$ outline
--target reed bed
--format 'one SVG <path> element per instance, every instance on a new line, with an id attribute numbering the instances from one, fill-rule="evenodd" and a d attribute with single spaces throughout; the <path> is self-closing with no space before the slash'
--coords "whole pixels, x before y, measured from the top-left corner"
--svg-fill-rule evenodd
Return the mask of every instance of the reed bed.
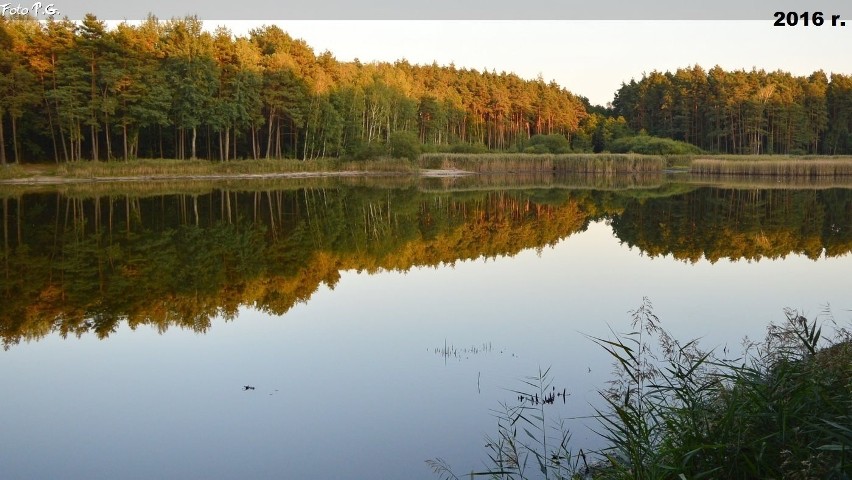
<path id="1" fill-rule="evenodd" d="M 692 154 L 685 157 L 691 157 L 692 160 L 705 159 L 730 160 L 735 161 L 792 161 L 829 159 L 832 160 L 852 160 L 852 156 L 846 155 L 817 155 L 813 154 L 807 155 L 757 154 L 715 154 L 709 155 L 705 154 L 697 155 Z M 678 158 L 681 156 L 668 156 L 671 158 Z"/>
<path id="2" fill-rule="evenodd" d="M 59 165 L 56 171 L 56 175 L 69 178 L 129 177 L 186 176 L 198 176 L 231 173 L 269 173 L 283 171 L 302 171 L 302 167 L 285 160 L 274 163 L 270 161 L 264 161 L 215 163 L 203 160 L 137 160 L 125 162 L 78 162 Z"/>
<path id="3" fill-rule="evenodd" d="M 457 169 L 482 174 L 544 172 L 601 174 L 605 175 L 661 172 L 666 166 L 665 159 L 659 156 L 628 154 L 471 154 L 436 153 L 421 155 L 419 162 L 420 168 L 445 169 Z"/>
<path id="4" fill-rule="evenodd" d="M 698 159 L 691 161 L 690 172 L 699 175 L 730 176 L 761 176 L 784 177 L 837 177 L 852 176 L 852 157 L 841 158 L 787 159 L 780 160 L 774 159 Z"/>
<path id="5" fill-rule="evenodd" d="M 697 340 L 681 343 L 662 328 L 648 299 L 632 315 L 633 331 L 609 339 L 591 338 L 615 359 L 617 376 L 604 395 L 608 407 L 598 411 L 601 433 L 610 445 L 600 453 L 607 459 L 599 464 L 596 478 L 848 478 L 852 457 L 852 418 L 849 414 L 852 365 L 852 337 L 848 328 L 838 326 L 830 312 L 823 313 L 828 320 L 805 318 L 793 309 L 785 309 L 785 321 L 769 325 L 764 342 L 748 344 L 741 358 L 728 359 L 700 349 Z"/>
<path id="6" fill-rule="evenodd" d="M 711 160 L 716 160 L 736 162 L 795 162 L 820 160 L 843 161 L 852 161 L 852 156 L 803 155 L 767 155 L 745 154 L 664 154 L 663 157 L 666 161 L 667 168 L 673 168 L 678 169 L 682 168 L 687 169 L 696 161 Z"/>
<path id="7" fill-rule="evenodd" d="M 631 314 L 631 331 L 608 338 L 588 337 L 613 357 L 614 373 L 608 389 L 601 391 L 605 405 L 596 409 L 597 431 L 608 445 L 600 451 L 572 450 L 568 428 L 547 416 L 545 407 L 520 400 L 528 395 L 556 391 L 546 371 L 523 381 L 517 404 L 504 404 L 497 410 L 498 436 L 485 438 L 490 464 L 470 475 L 494 478 L 551 478 L 631 480 L 641 479 L 732 478 L 848 479 L 852 466 L 852 417 L 850 413 L 852 366 L 852 332 L 826 311 L 821 318 L 807 319 L 794 310 L 785 309 L 783 322 L 768 325 L 764 341 L 744 344 L 745 352 L 732 360 L 701 349 L 697 340 L 681 342 L 663 328 L 648 298 Z M 435 459 L 426 462 L 441 479 L 461 479 L 446 461 Z"/>

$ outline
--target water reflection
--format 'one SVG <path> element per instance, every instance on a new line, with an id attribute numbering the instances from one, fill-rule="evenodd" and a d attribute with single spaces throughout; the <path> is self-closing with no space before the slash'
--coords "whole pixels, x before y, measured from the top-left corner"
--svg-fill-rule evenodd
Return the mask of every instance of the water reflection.
<path id="1" fill-rule="evenodd" d="M 482 466 L 484 435 L 494 432 L 493 408 L 514 403 L 529 374 L 552 365 L 554 403 L 546 406 L 549 418 L 567 418 L 577 447 L 594 449 L 601 440 L 581 425 L 609 376 L 609 358 L 583 334 L 601 337 L 623 328 L 641 296 L 651 297 L 665 326 L 682 339 L 701 337 L 703 347 L 735 345 L 746 333 L 756 339 L 787 305 L 812 309 L 832 301 L 839 321 L 847 319 L 849 255 L 842 259 L 849 237 L 849 192 L 841 190 L 713 189 L 698 185 L 664 183 L 626 190 L 555 186 L 488 189 L 472 186 L 423 189 L 416 184 L 342 185 L 330 181 L 289 185 L 222 185 L 185 192 L 144 189 L 138 192 L 109 190 L 47 191 L 1 196 L 2 248 L 0 327 L 7 346 L 28 339 L 38 340 L 1 352 L 0 375 L 9 384 L 0 421 L 10 434 L 0 438 L 0 461 L 8 478 L 434 478 L 423 460 L 439 456 L 463 472 Z M 826 250 L 817 261 L 795 254 L 775 261 L 773 250 L 757 250 L 752 262 L 718 259 L 689 232 L 714 235 L 677 216 L 710 218 L 704 210 L 715 211 L 721 228 L 810 234 Z M 491 351 L 445 362 L 433 352 L 445 345 Z M 675 239 L 698 244 L 700 257 L 681 256 Z M 671 211 L 664 230 L 653 215 Z M 803 212 L 785 223 L 779 211 Z"/>
<path id="2" fill-rule="evenodd" d="M 718 188 L 666 183 L 656 187 L 608 190 L 568 188 L 565 184 L 543 188 L 432 190 L 410 185 L 373 187 L 327 183 L 316 186 L 296 185 L 288 189 L 217 188 L 206 192 L 160 194 L 97 192 L 19 194 L 2 197 L 3 262 L 0 280 L 0 335 L 6 348 L 24 339 L 38 339 L 55 332 L 65 336 L 91 332 L 104 339 L 124 321 L 132 328 L 149 323 L 162 332 L 174 325 L 204 333 L 215 317 L 233 318 L 242 305 L 279 315 L 308 300 L 323 283 L 333 289 L 343 271 L 406 271 L 416 266 L 452 265 L 461 260 L 510 256 L 526 249 L 541 249 L 584 229 L 593 221 L 607 220 L 620 240 L 652 257 L 670 255 L 686 262 L 778 258 L 794 253 L 814 259 L 844 255 L 852 249 L 852 189 L 797 190 Z"/>
<path id="3" fill-rule="evenodd" d="M 713 262 L 723 259 L 756 261 L 765 258 L 782 258 L 790 254 L 800 254 L 812 259 L 845 255 L 852 249 L 852 195 L 848 189 L 802 190 L 753 189 L 725 189 L 705 187 L 680 195 L 669 197 L 628 200 L 619 214 L 612 217 L 611 223 L 616 235 L 625 242 L 652 256 L 672 255 L 678 259 L 695 262 L 703 258 Z"/>

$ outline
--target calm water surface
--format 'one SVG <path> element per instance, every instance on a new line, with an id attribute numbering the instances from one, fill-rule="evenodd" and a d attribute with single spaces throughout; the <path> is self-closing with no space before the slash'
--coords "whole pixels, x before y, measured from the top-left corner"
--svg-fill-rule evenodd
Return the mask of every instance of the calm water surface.
<path id="1" fill-rule="evenodd" d="M 516 400 L 522 379 L 550 366 L 553 385 L 570 393 L 567 402 L 549 407 L 551 418 L 587 416 L 610 375 L 610 360 L 584 334 L 602 336 L 629 329 L 629 314 L 647 295 L 664 325 L 680 339 L 702 337 L 702 346 L 737 349 L 743 336 L 760 339 L 768 322 L 783 320 L 783 307 L 794 307 L 813 317 L 829 305 L 837 321 L 848 322 L 852 305 L 847 284 L 852 265 L 852 190 L 717 188 L 667 184 L 631 190 L 549 188 L 455 191 L 414 186 L 375 188 L 334 184 L 219 187 L 188 193 L 138 191 L 10 193 L 2 197 L 3 244 L 0 319 L 3 397 L 0 471 L 2 478 L 434 478 L 424 461 L 440 456 L 461 473 L 483 467 L 485 436 L 497 433 L 493 409 Z M 577 447 L 596 448 L 602 444 L 581 419 L 569 421 Z"/>

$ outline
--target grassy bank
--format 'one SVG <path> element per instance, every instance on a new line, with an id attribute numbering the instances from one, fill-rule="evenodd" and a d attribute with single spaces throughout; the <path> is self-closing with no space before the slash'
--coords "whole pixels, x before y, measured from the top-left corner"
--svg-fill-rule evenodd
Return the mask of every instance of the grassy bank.
<path id="1" fill-rule="evenodd" d="M 0 180 L 4 180 L 21 178 L 25 178 L 33 175 L 35 170 L 35 169 L 30 166 L 11 165 L 7 164 L 7 165 L 0 167 Z"/>
<path id="2" fill-rule="evenodd" d="M 659 174 L 666 169 L 683 170 L 702 177 L 843 178 L 852 177 L 852 157 L 806 157 L 742 155 L 690 155 L 588 154 L 498 154 L 428 153 L 420 156 L 416 162 L 403 159 L 381 158 L 359 161 L 345 161 L 338 159 L 316 159 L 303 161 L 292 159 L 270 160 L 242 160 L 227 162 L 213 162 L 202 160 L 143 159 L 130 161 L 94 162 L 86 161 L 58 164 L 32 164 L 10 165 L 0 168 L 0 181 L 17 179 L 54 178 L 78 180 L 120 178 L 148 178 L 173 179 L 200 177 L 300 174 L 314 173 L 333 174 L 344 173 L 382 175 L 412 175 L 424 169 L 450 169 L 490 175 L 497 174 L 540 174 L 608 176 L 615 175 Z"/>
<path id="3" fill-rule="evenodd" d="M 97 162 L 84 161 L 71 163 L 55 164 L 12 165 L 0 169 L 0 179 L 13 179 L 37 177 L 56 177 L 74 179 L 133 177 L 159 177 L 163 178 L 252 175 L 298 173 L 330 173 L 335 172 L 409 174 L 417 171 L 416 165 L 407 160 L 380 158 L 366 161 L 343 161 L 336 159 L 316 159 L 303 161 L 291 159 L 271 160 L 243 160 L 227 162 L 213 162 L 201 160 L 146 159 L 129 161 Z"/>
<path id="4" fill-rule="evenodd" d="M 215 190 L 238 192 L 278 192 L 309 188 L 365 187 L 377 189 L 416 188 L 419 182 L 418 177 L 401 175 L 385 176 L 357 175 L 359 176 L 309 176 L 294 178 L 223 178 L 215 179 L 201 178 L 188 181 L 184 179 L 176 179 L 153 181 L 72 182 L 45 184 L 9 184 L 0 186 L 0 199 L 9 198 L 17 198 L 29 193 L 57 193 L 69 198 L 83 199 L 110 196 L 118 198 L 140 198 L 152 196 L 183 195 L 206 195 Z"/>

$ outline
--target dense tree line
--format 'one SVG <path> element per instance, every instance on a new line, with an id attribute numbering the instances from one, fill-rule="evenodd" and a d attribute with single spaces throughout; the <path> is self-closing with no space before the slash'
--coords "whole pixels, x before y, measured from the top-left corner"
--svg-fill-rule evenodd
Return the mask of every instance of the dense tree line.
<path id="1" fill-rule="evenodd" d="M 213 33 L 203 30 L 201 21 L 193 17 L 161 21 L 152 16 L 137 26 L 125 23 L 110 30 L 92 14 L 79 23 L 52 20 L 41 24 L 31 19 L 0 19 L 0 161 L 45 160 L 62 161 L 125 159 L 144 157 L 229 159 L 264 158 L 366 157 L 388 152 L 387 144 L 395 132 L 407 132 L 400 139 L 414 138 L 428 146 L 476 145 L 483 149 L 517 149 L 533 135 L 562 134 L 568 141 L 587 115 L 583 100 L 552 82 L 524 80 L 513 74 L 426 65 L 412 65 L 403 60 L 392 63 L 339 62 L 328 52 L 316 55 L 310 47 L 274 26 L 258 28 L 242 38 L 221 27 Z"/>
<path id="2" fill-rule="evenodd" d="M 727 72 L 717 66 L 707 71 L 696 65 L 691 68 L 679 69 L 674 73 L 651 72 L 638 81 L 632 80 L 620 87 L 613 102 L 614 114 L 624 116 L 632 129 L 653 135 L 688 142 L 710 152 L 744 154 L 852 154 L 852 76 L 835 73 L 828 76 L 821 70 L 803 78 L 783 71 L 768 72 L 761 70 Z"/>
<path id="3" fill-rule="evenodd" d="M 303 41 L 294 39 L 276 26 L 265 26 L 238 37 L 222 26 L 210 33 L 195 16 L 162 21 L 152 16 L 138 24 L 123 23 L 110 30 L 92 14 L 79 22 L 0 17 L 0 163 L 27 161 L 65 162 L 140 158 L 204 158 L 223 161 L 244 158 L 299 158 L 334 157 L 365 158 L 387 154 L 412 156 L 421 150 L 471 152 L 491 150 L 563 153 L 613 150 L 615 140 L 641 133 L 687 142 L 709 152 L 765 154 L 852 154 L 852 76 L 819 72 L 801 78 L 785 72 L 704 70 L 698 66 L 662 73 L 656 71 L 621 86 L 610 108 L 596 107 L 553 82 L 523 79 L 510 73 L 432 65 L 413 65 L 404 60 L 388 63 L 339 62 L 329 51 L 317 54 Z"/>

